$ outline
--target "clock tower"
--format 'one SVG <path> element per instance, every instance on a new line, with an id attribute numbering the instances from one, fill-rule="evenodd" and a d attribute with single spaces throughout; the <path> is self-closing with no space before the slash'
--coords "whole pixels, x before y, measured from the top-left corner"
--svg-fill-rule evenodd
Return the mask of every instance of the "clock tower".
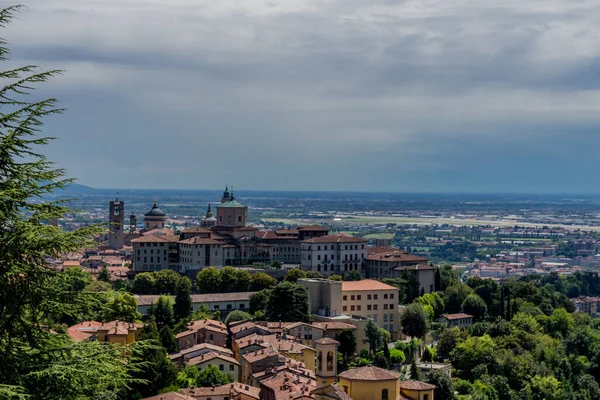
<path id="1" fill-rule="evenodd" d="M 125 207 L 123 201 L 119 201 L 118 197 L 113 201 L 109 201 L 109 224 L 110 222 L 109 231 L 109 246 L 111 249 L 120 250 L 124 245 L 124 217 Z"/>

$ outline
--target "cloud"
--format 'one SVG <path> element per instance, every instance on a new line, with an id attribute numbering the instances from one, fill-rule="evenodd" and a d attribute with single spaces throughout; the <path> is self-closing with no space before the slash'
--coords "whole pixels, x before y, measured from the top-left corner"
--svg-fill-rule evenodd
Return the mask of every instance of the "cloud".
<path id="1" fill-rule="evenodd" d="M 594 1 L 551 0 L 546 2 L 446 0 L 236 0 L 213 1 L 201 0 L 120 0 L 30 0 L 27 11 L 3 33 L 13 48 L 13 63 L 32 62 L 47 67 L 69 70 L 43 90 L 61 99 L 70 111 L 66 116 L 51 120 L 48 129 L 62 140 L 53 146 L 51 155 L 87 184 L 109 187 L 218 187 L 225 181 L 247 188 L 462 191 L 490 191 L 492 187 L 510 191 L 545 190 L 535 173 L 512 173 L 521 169 L 582 177 L 569 184 L 569 191 L 588 191 L 586 179 L 574 169 L 582 166 L 576 154 L 562 154 L 566 162 L 560 169 L 547 155 L 569 146 L 574 137 L 591 142 L 599 119 L 598 39 L 600 11 Z M 483 184 L 467 160 L 479 159 L 495 182 Z M 486 158 L 512 160 L 508 164 L 486 163 Z M 529 158 L 521 159 L 526 148 Z"/>

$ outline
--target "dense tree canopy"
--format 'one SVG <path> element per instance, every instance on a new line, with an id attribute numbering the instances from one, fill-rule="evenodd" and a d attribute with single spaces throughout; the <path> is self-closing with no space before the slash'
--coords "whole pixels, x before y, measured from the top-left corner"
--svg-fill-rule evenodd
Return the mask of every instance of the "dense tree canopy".
<path id="1" fill-rule="evenodd" d="M 306 288 L 289 281 L 283 281 L 270 291 L 266 307 L 266 316 L 269 321 L 299 321 L 306 322 L 310 320 L 309 300 Z"/>

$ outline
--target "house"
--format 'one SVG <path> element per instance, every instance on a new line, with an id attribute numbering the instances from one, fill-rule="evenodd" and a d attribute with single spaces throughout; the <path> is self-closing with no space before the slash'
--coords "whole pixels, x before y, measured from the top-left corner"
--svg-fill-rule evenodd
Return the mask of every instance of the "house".
<path id="1" fill-rule="evenodd" d="M 427 383 L 412 380 L 406 381 L 399 381 L 400 374 L 396 372 L 387 370 L 372 366 L 368 366 L 345 371 L 338 375 L 339 379 L 339 383 L 342 390 L 354 400 L 434 400 L 434 392 L 435 386 Z M 344 398 L 339 396 L 335 397 L 331 398 Z"/>
<path id="2" fill-rule="evenodd" d="M 186 388 L 180 390 L 181 393 L 190 397 L 196 400 L 259 400 L 260 389 L 249 385 L 245 385 L 237 382 L 232 383 L 216 387 Z"/>
<path id="3" fill-rule="evenodd" d="M 435 267 L 427 265 L 428 259 L 423 257 L 412 255 L 402 250 L 389 247 L 373 247 L 368 249 L 368 253 L 364 260 L 366 277 L 379 279 L 388 278 L 399 278 L 406 274 L 413 275 L 419 283 L 420 290 L 426 293 L 431 293 L 435 291 Z"/>
<path id="4" fill-rule="evenodd" d="M 123 321 L 115 321 L 104 323 L 93 321 L 86 321 L 72 326 L 67 329 L 67 333 L 73 341 L 77 342 L 97 339 L 98 341 L 124 345 L 134 343 L 137 330 L 144 326 L 143 324 L 131 323 Z"/>
<path id="5" fill-rule="evenodd" d="M 238 292 L 234 293 L 196 294 L 192 295 L 192 307 L 193 311 L 198 311 L 203 304 L 211 311 L 220 311 L 221 315 L 223 316 L 234 310 L 249 311 L 249 302 L 250 296 L 257 292 Z M 156 295 L 135 295 L 138 306 L 138 311 L 143 315 L 147 315 L 153 303 L 157 301 L 160 296 Z M 174 302 L 175 296 L 169 296 Z"/>
<path id="6" fill-rule="evenodd" d="M 191 396 L 175 392 L 166 392 L 168 393 L 164 393 L 149 397 L 142 399 L 143 400 L 196 400 L 195 397 L 191 397 Z"/>
<path id="7" fill-rule="evenodd" d="M 261 400 L 276 400 L 287 399 L 292 400 L 309 399 L 313 397 L 309 393 L 316 388 L 316 381 L 312 379 L 303 377 L 287 371 L 285 371 L 274 375 L 273 375 L 260 381 L 260 396 Z"/>
<path id="8" fill-rule="evenodd" d="M 454 327 L 465 328 L 473 325 L 473 316 L 468 314 L 462 313 L 457 313 L 455 314 L 443 314 L 439 319 L 438 317 L 438 322 L 446 323 L 449 328 Z"/>
<path id="9" fill-rule="evenodd" d="M 183 366 L 186 361 L 188 360 L 210 352 L 214 352 L 233 358 L 234 354 L 231 350 L 225 347 L 217 346 L 212 344 L 206 343 L 201 343 L 180 351 L 176 353 L 169 355 L 170 360 L 174 363 L 178 364 L 179 366 Z"/>
<path id="10" fill-rule="evenodd" d="M 240 370 L 240 363 L 232 357 L 216 352 L 207 352 L 193 358 L 187 359 L 184 363 L 186 367 L 194 366 L 200 370 L 207 369 L 210 365 L 214 365 L 221 372 L 228 375 L 234 382 L 238 381 Z"/>
<path id="11" fill-rule="evenodd" d="M 190 321 L 188 325 L 188 330 L 182 332 L 176 335 L 176 340 L 178 341 L 179 349 L 184 350 L 201 343 L 207 343 L 222 347 L 226 347 L 227 337 L 227 328 L 222 322 L 209 319 L 197 321 Z"/>
<path id="12" fill-rule="evenodd" d="M 421 376 L 426 376 L 435 371 L 438 371 L 446 375 L 451 378 L 451 374 L 452 366 L 450 363 L 443 363 L 425 362 L 417 363 L 417 367 L 420 371 Z"/>

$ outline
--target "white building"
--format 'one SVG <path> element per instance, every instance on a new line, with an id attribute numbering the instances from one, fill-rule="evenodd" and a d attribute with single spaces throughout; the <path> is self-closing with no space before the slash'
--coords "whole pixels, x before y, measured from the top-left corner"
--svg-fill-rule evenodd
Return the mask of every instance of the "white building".
<path id="1" fill-rule="evenodd" d="M 198 270 L 210 266 L 218 268 L 222 268 L 224 265 L 223 251 L 224 243 L 210 238 L 194 237 L 187 239 L 178 241 L 179 247 L 179 258 L 180 272 L 184 272 L 192 270 Z"/>
<path id="2" fill-rule="evenodd" d="M 348 271 L 356 270 L 362 272 L 362 264 L 367 252 L 367 246 L 368 240 L 341 233 L 308 239 L 301 242 L 301 267 L 303 270 L 319 272 L 325 276 L 337 274 L 342 275 Z"/>

